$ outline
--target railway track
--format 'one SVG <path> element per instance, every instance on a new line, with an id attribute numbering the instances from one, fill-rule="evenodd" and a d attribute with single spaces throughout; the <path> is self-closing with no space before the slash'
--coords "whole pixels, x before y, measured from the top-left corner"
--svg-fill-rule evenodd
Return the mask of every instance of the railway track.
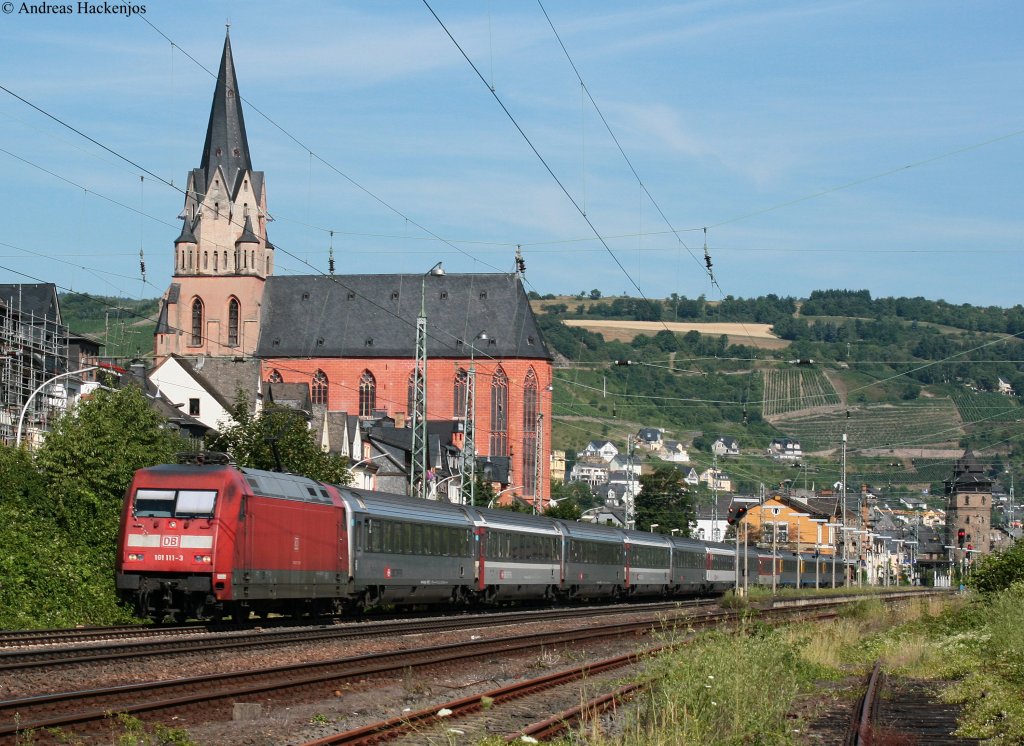
<path id="1" fill-rule="evenodd" d="M 885 746 L 889 744 L 927 744 L 931 746 L 961 746 L 980 743 L 976 740 L 952 735 L 957 727 L 958 708 L 937 701 L 931 684 L 886 676 L 880 659 L 874 665 L 868 677 L 864 692 L 859 700 L 844 741 L 844 746 Z"/>
<path id="2" fill-rule="evenodd" d="M 438 704 L 421 710 L 308 742 L 302 746 L 363 746 L 398 739 L 400 743 L 444 743 L 446 732 L 457 731 L 468 736 L 467 742 L 474 742 L 497 732 L 504 732 L 506 742 L 520 741 L 524 735 L 540 740 L 557 736 L 578 721 L 591 718 L 645 688 L 645 682 L 618 685 L 624 670 L 651 656 L 688 644 L 695 637 L 692 631 L 738 620 L 740 613 L 723 612 L 719 615 L 693 620 L 688 633 L 678 640 L 653 646 L 642 651 L 613 657 L 533 678 L 517 681 L 489 691 Z M 830 618 L 836 614 L 836 606 L 829 604 L 813 609 L 779 609 L 765 612 L 779 622 L 799 615 L 807 619 Z M 521 713 L 541 712 L 549 713 L 553 702 L 575 703 L 569 707 L 535 722 Z M 599 690 L 598 694 L 587 697 L 580 695 L 580 683 L 586 681 L 588 691 Z"/>
<path id="3" fill-rule="evenodd" d="M 467 661 L 493 658 L 503 659 L 540 650 L 554 650 L 615 638 L 642 635 L 671 625 L 673 618 L 663 615 L 621 622 L 610 620 L 584 629 L 526 634 L 385 652 L 269 668 L 17 698 L 0 701 L 0 741 L 44 728 L 59 728 L 76 736 L 103 728 L 112 713 L 124 713 L 150 721 L 175 720 L 182 724 L 230 719 L 230 709 L 235 702 L 258 701 L 295 702 L 332 696 L 343 682 L 349 685 L 381 677 L 391 682 L 414 670 L 439 666 L 456 667 Z M 823 602 L 808 607 L 773 609 L 764 613 L 774 618 L 820 618 L 836 615 L 839 604 Z M 691 627 L 730 622 L 739 612 L 725 611 L 686 616 L 681 611 L 677 620 Z M 636 611 L 636 606 L 556 610 L 575 616 L 596 612 L 600 615 Z M 481 618 L 440 620 L 479 628 Z M 522 621 L 538 612 L 515 612 L 508 621 Z M 484 618 L 491 624 L 502 614 L 491 614 Z M 649 609 L 659 606 L 678 607 L 676 603 L 664 605 L 645 605 Z M 367 633 L 380 635 L 379 627 Z M 198 641 L 189 636 L 187 643 Z"/>
<path id="4" fill-rule="evenodd" d="M 0 649 L 16 648 L 20 647 L 88 642 L 119 639 L 129 637 L 163 637 L 191 632 L 207 632 L 210 628 L 205 625 L 154 626 L 141 624 L 101 627 L 88 627 L 33 630 L 0 630 Z"/>
<path id="5" fill-rule="evenodd" d="M 479 627 L 483 622 L 489 626 L 544 621 L 557 621 L 570 618 L 620 615 L 629 613 L 644 614 L 670 613 L 714 605 L 714 601 L 693 601 L 550 609 L 533 611 L 493 612 L 485 614 L 389 621 L 383 622 L 369 621 L 341 624 L 238 631 L 236 627 L 224 634 L 197 636 L 217 630 L 199 626 L 155 629 L 168 631 L 158 640 L 140 640 L 125 627 L 128 638 L 106 644 L 83 647 L 57 647 L 53 640 L 45 647 L 0 650 L 0 673 L 45 666 L 114 661 L 128 657 L 171 655 L 187 653 L 248 649 L 329 640 L 338 640 L 401 634 L 440 632 Z M 117 640 L 120 633 L 113 631 L 101 639 Z M 66 644 L 69 640 L 59 639 L 56 644 Z M 76 637 L 69 641 L 80 642 Z"/>

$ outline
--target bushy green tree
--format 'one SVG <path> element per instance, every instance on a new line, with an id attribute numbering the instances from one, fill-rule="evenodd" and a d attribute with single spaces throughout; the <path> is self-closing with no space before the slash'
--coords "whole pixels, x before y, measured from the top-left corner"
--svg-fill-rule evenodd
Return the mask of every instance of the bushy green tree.
<path id="1" fill-rule="evenodd" d="M 176 431 L 165 427 L 166 421 L 150 407 L 141 390 L 133 386 L 117 390 L 98 389 L 90 399 L 79 402 L 58 419 L 37 453 L 35 462 L 48 488 L 43 506 L 48 509 L 56 524 L 79 536 L 82 541 L 104 552 L 112 552 L 123 496 L 136 470 L 156 464 L 174 462 L 177 454 L 188 446 Z"/>
<path id="2" fill-rule="evenodd" d="M 560 500 L 557 504 L 550 504 L 543 514 L 547 517 L 574 521 L 579 520 L 582 515 L 582 511 L 579 505 L 571 498 Z"/>
<path id="3" fill-rule="evenodd" d="M 113 583 L 114 547 L 122 498 L 136 469 L 169 461 L 186 445 L 174 431 L 160 427 L 165 422 L 149 408 L 142 394 L 136 387 L 116 391 L 98 390 L 92 399 L 80 402 L 58 419 L 33 460 L 27 449 L 0 448 L 0 543 L 0 628 L 46 627 L 106 623 L 127 619 L 127 613 L 117 605 Z"/>
<path id="4" fill-rule="evenodd" d="M 671 466 L 660 466 L 653 473 L 640 476 L 641 492 L 635 497 L 635 524 L 638 529 L 646 530 L 651 524 L 658 524 L 658 532 L 667 533 L 672 529 L 679 529 L 682 536 L 689 536 L 689 525 L 694 515 L 694 509 L 681 473 Z"/>
<path id="5" fill-rule="evenodd" d="M 1005 590 L 1015 583 L 1024 583 L 1024 542 L 1018 541 L 1005 551 L 997 552 L 985 557 L 973 568 L 969 577 L 969 585 L 973 588 L 984 593 L 993 593 Z"/>
<path id="6" fill-rule="evenodd" d="M 219 432 L 208 438 L 207 447 L 212 450 L 227 452 L 238 465 L 251 468 L 274 470 L 279 468 L 277 459 L 280 458 L 280 467 L 284 471 L 335 484 L 347 484 L 351 479 L 346 459 L 324 452 L 318 447 L 303 415 L 299 412 L 290 408 L 272 405 L 267 406 L 255 413 L 246 394 L 240 392 L 231 410 L 232 423 L 221 427 Z"/>

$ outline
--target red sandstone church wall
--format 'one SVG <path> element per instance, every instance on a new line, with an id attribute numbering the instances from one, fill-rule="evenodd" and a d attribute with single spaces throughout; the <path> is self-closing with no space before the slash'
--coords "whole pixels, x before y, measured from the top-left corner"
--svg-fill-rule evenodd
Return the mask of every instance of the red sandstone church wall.
<path id="1" fill-rule="evenodd" d="M 408 358 L 327 358 L 295 359 L 263 359 L 261 377 L 265 382 L 276 370 L 285 383 L 310 383 L 316 370 L 322 370 L 328 379 L 328 410 L 357 414 L 359 410 L 359 383 L 364 371 L 369 370 L 376 379 L 376 408 L 397 419 L 408 417 L 408 382 L 415 362 Z M 491 417 L 491 381 L 499 365 L 508 379 L 508 444 L 513 466 L 512 485 L 523 484 L 523 385 L 531 368 L 537 378 L 539 410 L 544 414 L 541 493 L 547 495 L 550 476 L 551 408 L 552 367 L 548 360 L 505 359 L 500 361 L 477 360 L 475 449 L 479 455 L 496 455 L 490 453 Z M 427 415 L 430 420 L 455 419 L 454 382 L 457 369 L 469 369 L 469 358 L 463 359 L 429 359 L 427 376 Z"/>

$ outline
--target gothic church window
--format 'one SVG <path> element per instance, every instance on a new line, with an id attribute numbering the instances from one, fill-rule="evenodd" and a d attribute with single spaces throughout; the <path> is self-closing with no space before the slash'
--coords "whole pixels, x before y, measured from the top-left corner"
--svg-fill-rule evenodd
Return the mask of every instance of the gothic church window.
<path id="1" fill-rule="evenodd" d="M 532 368 L 527 374 L 524 384 L 523 395 L 523 471 L 522 479 L 525 495 L 536 496 L 537 492 L 536 475 L 537 460 L 536 455 L 537 435 L 538 389 L 537 378 Z"/>
<path id="2" fill-rule="evenodd" d="M 365 370 L 361 376 L 359 386 L 359 416 L 364 417 L 370 417 L 376 407 L 376 381 L 371 371 Z"/>
<path id="3" fill-rule="evenodd" d="M 193 301 L 191 309 L 192 313 L 191 340 L 190 344 L 197 347 L 203 343 L 203 321 L 204 311 L 201 299 L 197 298 Z"/>
<path id="4" fill-rule="evenodd" d="M 466 416 L 467 374 L 466 370 L 460 368 L 455 375 L 453 385 L 453 418 L 462 418 Z"/>
<path id="5" fill-rule="evenodd" d="M 283 378 L 279 371 L 275 369 L 271 373 L 268 379 L 268 383 L 283 383 Z"/>
<path id="6" fill-rule="evenodd" d="M 508 452 L 508 378 L 499 366 L 492 379 L 491 390 L 491 419 L 490 456 L 506 456 Z"/>
<path id="7" fill-rule="evenodd" d="M 318 369 L 313 376 L 311 390 L 311 400 L 313 404 L 327 405 L 328 401 L 328 379 L 326 375 L 323 371 Z"/>
<path id="8" fill-rule="evenodd" d="M 237 346 L 239 343 L 239 328 L 240 306 L 239 301 L 232 297 L 229 302 L 228 315 L 228 346 Z"/>

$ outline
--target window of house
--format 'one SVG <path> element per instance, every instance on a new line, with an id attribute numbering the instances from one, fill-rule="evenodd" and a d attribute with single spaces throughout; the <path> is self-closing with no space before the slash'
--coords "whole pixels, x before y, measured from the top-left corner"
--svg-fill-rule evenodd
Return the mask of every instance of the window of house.
<path id="1" fill-rule="evenodd" d="M 192 312 L 191 339 L 190 344 L 197 347 L 203 343 L 203 321 L 204 311 L 201 299 L 195 298 L 192 304 Z"/>
<path id="2" fill-rule="evenodd" d="M 362 417 L 370 417 L 376 407 L 376 384 L 374 376 L 370 371 L 367 370 L 362 373 L 359 384 L 359 415 Z"/>
<path id="3" fill-rule="evenodd" d="M 194 416 L 198 416 L 200 413 L 200 398 L 189 398 L 189 415 Z"/>
<path id="4" fill-rule="evenodd" d="M 268 383 L 283 383 L 283 378 L 279 371 L 275 369 L 271 373 L 268 379 Z"/>
<path id="5" fill-rule="evenodd" d="M 228 316 L 228 346 L 237 346 L 239 343 L 239 327 L 240 305 L 237 299 L 233 298 L 229 301 Z"/>
<path id="6" fill-rule="evenodd" d="M 326 405 L 328 402 L 328 379 L 326 375 L 323 371 L 318 369 L 313 375 L 311 389 L 311 400 L 313 404 Z"/>

